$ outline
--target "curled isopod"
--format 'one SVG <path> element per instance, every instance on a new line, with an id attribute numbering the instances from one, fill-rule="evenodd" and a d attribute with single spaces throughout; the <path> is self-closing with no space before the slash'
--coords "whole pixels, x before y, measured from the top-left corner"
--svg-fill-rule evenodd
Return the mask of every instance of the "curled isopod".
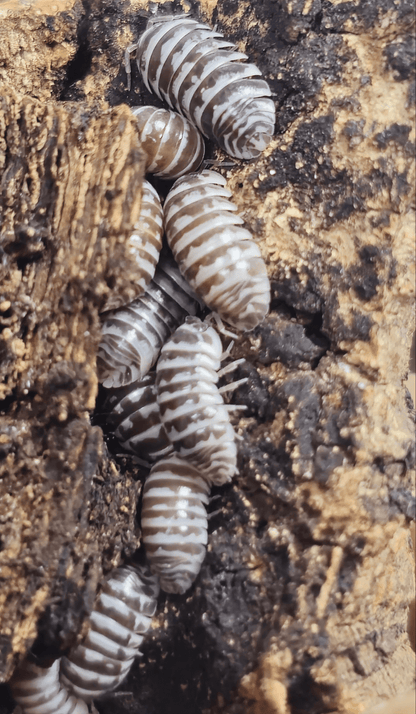
<path id="1" fill-rule="evenodd" d="M 149 627 L 156 608 L 159 586 L 157 578 L 151 574 L 147 566 L 125 566 L 116 569 L 105 583 L 89 619 L 90 628 L 84 642 L 76 647 L 67 657 L 63 657 L 61 663 L 61 681 L 71 690 L 85 701 L 89 701 L 118 686 L 127 674 L 139 652 L 139 648 Z"/>
<path id="2" fill-rule="evenodd" d="M 20 706 L 22 714 L 88 714 L 88 708 L 85 702 L 71 694 L 60 680 L 59 675 L 60 660 L 56 660 L 50 667 L 46 668 L 39 667 L 28 661 L 24 662 L 15 672 L 10 682 L 10 688 L 16 703 Z"/>
<path id="3" fill-rule="evenodd" d="M 144 292 L 151 279 L 153 278 L 159 258 L 162 246 L 163 224 L 163 213 L 161 203 L 158 195 L 155 189 L 148 181 L 144 180 L 142 187 L 142 196 L 140 214 L 139 219 L 134 226 L 134 231 L 131 235 L 128 242 L 128 250 L 132 258 L 140 267 L 142 272 L 142 276 L 138 283 Z"/>
<path id="4" fill-rule="evenodd" d="M 222 347 L 220 339 L 214 329 L 197 318 L 187 318 L 187 322 L 178 328 L 162 349 L 157 366 L 157 396 L 160 412 L 160 417 L 176 452 L 194 466 L 201 475 L 211 484 L 221 485 L 229 481 L 236 472 L 237 451 L 235 441 L 235 433 L 229 419 L 229 409 L 236 408 L 225 404 L 217 385 L 219 368 L 221 363 Z"/>
<path id="5" fill-rule="evenodd" d="M 234 45 L 223 38 L 221 34 L 189 17 L 168 16 L 152 18 L 137 44 L 128 48 L 126 55 L 126 69 L 129 73 L 128 53 L 137 48 L 137 63 L 147 88 L 155 93 L 171 107 L 187 117 L 205 136 L 216 140 L 229 155 L 243 159 L 256 158 L 268 145 L 273 135 L 275 120 L 275 109 L 268 84 L 261 76 L 260 70 L 253 64 L 242 61 L 247 59 L 247 55 L 236 51 Z"/>
<path id="6" fill-rule="evenodd" d="M 142 148 L 147 156 L 147 162 L 146 171 L 158 177 L 173 179 L 198 169 L 204 156 L 204 143 L 200 133 L 187 119 L 172 111 L 165 109 L 159 109 L 151 106 L 133 107 L 131 112 L 136 116 Z"/>
<path id="7" fill-rule="evenodd" d="M 130 385 L 111 391 L 107 397 L 103 408 L 110 411 L 106 422 L 113 428 L 115 436 L 124 450 L 134 454 L 140 459 L 149 462 L 153 462 L 167 455 L 173 451 L 173 447 L 167 436 L 165 429 L 160 419 L 159 407 L 157 401 L 156 374 L 152 371 L 141 380 Z"/>
<path id="8" fill-rule="evenodd" d="M 177 266 L 170 256 L 163 255 L 160 260 L 153 279 L 149 284 L 145 293 L 128 305 L 103 315 L 102 336 L 97 356 L 97 365 L 99 380 L 108 388 L 119 387 L 143 378 L 156 362 L 160 349 L 166 340 L 187 315 L 195 315 L 202 305 L 202 301 L 198 298 L 181 274 Z"/>
<path id="9" fill-rule="evenodd" d="M 199 174 L 191 174 L 177 180 L 166 198 L 164 209 L 165 232 L 169 245 L 183 275 L 208 306 L 233 326 L 242 330 L 251 330 L 264 319 L 270 307 L 270 285 L 265 264 L 259 248 L 248 231 L 242 226 L 243 220 L 236 214 L 237 206 L 229 200 L 231 193 L 226 187 L 226 180 L 217 172 L 204 170 Z"/>
<path id="10" fill-rule="evenodd" d="M 196 469 L 186 461 L 174 454 L 154 464 L 144 485 L 141 516 L 142 535 L 146 553 L 152 572 L 159 576 L 161 588 L 166 592 L 182 594 L 190 587 L 198 574 L 206 552 L 207 536 L 207 515 L 205 506 L 208 502 L 209 486 L 206 480 L 201 477 Z"/>

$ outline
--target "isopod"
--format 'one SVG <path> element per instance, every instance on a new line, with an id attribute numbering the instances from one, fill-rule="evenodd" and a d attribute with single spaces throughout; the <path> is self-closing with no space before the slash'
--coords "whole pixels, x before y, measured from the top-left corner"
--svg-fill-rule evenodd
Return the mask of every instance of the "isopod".
<path id="1" fill-rule="evenodd" d="M 232 194 L 226 187 L 226 179 L 216 172 L 205 170 L 198 174 L 191 174 L 176 180 L 164 203 L 164 221 L 167 240 L 182 273 L 189 283 L 211 309 L 219 313 L 220 317 L 238 329 L 249 331 L 258 325 L 268 312 L 270 304 L 270 285 L 265 264 L 258 246 L 252 239 L 250 232 L 242 226 L 244 220 L 236 214 L 237 206 L 229 200 Z"/>
<path id="2" fill-rule="evenodd" d="M 142 147 L 147 155 L 147 162 L 146 171 L 158 177 L 174 179 L 184 174 L 197 170 L 201 163 L 204 155 L 204 143 L 198 129 L 185 118 L 175 112 L 150 106 L 132 107 L 132 113 L 136 116 L 139 132 Z"/>
<path id="3" fill-rule="evenodd" d="M 10 682 L 10 688 L 16 703 L 20 706 L 22 714 L 88 714 L 88 708 L 85 702 L 72 695 L 59 680 L 59 674 L 60 660 L 56 660 L 49 668 L 42 668 L 28 661 L 24 662 L 15 672 Z"/>
<path id="4" fill-rule="evenodd" d="M 159 590 L 158 580 L 149 571 L 148 566 L 125 566 L 114 570 L 105 583 L 89 619 L 90 628 L 84 642 L 76 647 L 69 655 L 61 659 L 61 681 L 71 690 L 85 701 L 89 701 L 118 686 L 130 669 L 135 658 L 140 654 L 138 650 L 150 625 L 156 607 Z"/>
<path id="5" fill-rule="evenodd" d="M 215 139 L 228 154 L 236 158 L 249 159 L 256 158 L 268 145 L 274 132 L 275 109 L 268 83 L 260 77 L 262 72 L 253 64 L 244 62 L 248 55 L 235 51 L 234 45 L 223 38 L 221 34 L 187 16 L 167 16 L 153 18 L 137 43 L 126 50 L 126 72 L 130 72 L 129 53 L 137 48 L 137 63 L 147 88 L 155 93 L 171 107 L 187 117 L 206 137 Z"/>
<path id="6" fill-rule="evenodd" d="M 131 235 L 127 245 L 129 254 L 136 263 L 140 266 L 143 276 L 139 279 L 138 283 L 143 293 L 154 275 L 162 246 L 163 222 L 163 213 L 161 203 L 158 195 L 156 191 L 148 181 L 144 180 L 142 186 L 142 193 L 141 206 L 139 218 L 134 227 L 134 231 Z"/>
<path id="7" fill-rule="evenodd" d="M 190 587 L 198 574 L 206 552 L 207 537 L 207 515 L 205 506 L 208 502 L 209 486 L 207 482 L 191 464 L 174 454 L 154 464 L 144 485 L 141 516 L 142 535 L 146 553 L 152 572 L 159 576 L 161 588 L 166 592 L 182 594 Z"/>
<path id="8" fill-rule="evenodd" d="M 116 390 L 111 390 L 105 402 L 104 409 L 110 411 L 107 421 L 114 430 L 114 434 L 123 448 L 128 452 L 135 454 L 138 458 L 148 462 L 153 462 L 167 455 L 173 451 L 173 447 L 167 436 L 165 429 L 160 419 L 159 407 L 157 401 L 156 374 L 152 372 L 139 381 Z"/>
<path id="9" fill-rule="evenodd" d="M 221 340 L 214 329 L 197 318 L 187 318 L 187 322 L 178 328 L 162 349 L 156 369 L 157 377 L 157 396 L 161 419 L 167 434 L 176 452 L 190 463 L 210 484 L 221 485 L 229 481 L 236 472 L 237 451 L 235 441 L 235 433 L 229 419 L 229 409 L 236 408 L 225 404 L 216 383 L 221 362 L 222 349 Z"/>
<path id="10" fill-rule="evenodd" d="M 202 302 L 196 295 L 181 274 L 177 266 L 170 256 L 163 255 L 160 260 L 153 279 L 149 284 L 145 293 L 128 305 L 103 315 L 102 336 L 97 356 L 97 366 L 99 379 L 106 388 L 119 387 L 143 378 L 157 360 L 160 349 L 166 340 L 187 315 L 195 315 L 202 306 Z"/>

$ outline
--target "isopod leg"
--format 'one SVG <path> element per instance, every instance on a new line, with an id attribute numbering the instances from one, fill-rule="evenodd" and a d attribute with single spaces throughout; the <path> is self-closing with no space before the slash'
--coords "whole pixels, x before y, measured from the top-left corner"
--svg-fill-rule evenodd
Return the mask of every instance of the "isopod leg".
<path id="1" fill-rule="evenodd" d="M 135 43 L 128 46 L 125 51 L 124 61 L 125 69 L 127 77 L 127 88 L 129 92 L 131 89 L 131 65 L 130 56 L 137 48 L 139 43 Z"/>
<path id="2" fill-rule="evenodd" d="M 227 161 L 212 159 L 204 159 L 200 168 L 200 170 L 204 170 L 213 166 L 220 168 L 228 168 L 232 169 L 237 165 L 235 161 Z"/>
<path id="3" fill-rule="evenodd" d="M 243 357 L 230 363 L 221 368 L 217 373 L 219 378 L 229 373 L 234 371 L 238 366 L 246 361 Z M 228 356 L 228 354 L 223 353 L 221 359 Z M 224 387 L 219 389 L 224 391 Z M 230 385 L 226 385 L 228 390 L 229 386 Z M 243 380 L 247 382 L 247 379 Z M 228 347 L 226 351 L 228 351 Z"/>
<path id="4" fill-rule="evenodd" d="M 238 339 L 238 335 L 227 330 L 222 320 L 217 312 L 212 312 L 205 318 L 205 322 L 212 323 L 210 322 L 215 321 L 218 331 L 224 336 L 232 338 L 233 340 Z M 226 349 L 230 350 L 233 343 Z"/>
<path id="5" fill-rule="evenodd" d="M 247 383 L 248 379 L 249 378 L 245 378 L 238 380 L 229 384 L 225 385 L 218 390 L 219 392 L 224 394 L 225 393 L 233 391 L 239 387 L 241 385 Z M 231 407 L 235 409 L 241 408 L 241 406 L 237 405 L 224 405 L 227 407 Z"/>

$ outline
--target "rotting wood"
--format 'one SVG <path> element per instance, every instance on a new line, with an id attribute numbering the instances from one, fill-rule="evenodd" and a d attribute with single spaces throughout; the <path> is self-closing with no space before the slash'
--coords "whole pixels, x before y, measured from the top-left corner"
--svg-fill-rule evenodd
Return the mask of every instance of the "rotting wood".
<path id="1" fill-rule="evenodd" d="M 137 485 L 131 478 L 121 478 L 103 446 L 101 429 L 91 426 L 89 416 L 94 407 L 98 388 L 95 360 L 100 334 L 98 313 L 113 290 L 126 301 L 135 294 L 134 280 L 138 270 L 125 253 L 125 245 L 139 213 L 143 163 L 134 122 L 127 107 L 115 108 L 95 117 L 82 107 L 66 108 L 21 96 L 3 85 L 0 100 L 0 216 L 2 261 L 0 269 L 0 333 L 2 415 L 0 419 L 0 512 L 2 549 L 0 554 L 2 659 L 0 676 L 7 678 L 17 654 L 24 655 L 40 627 L 54 648 L 67 646 L 73 640 L 87 611 L 91 607 L 102 571 L 117 563 L 122 549 L 133 550 L 138 545 L 134 522 Z M 47 619 L 38 623 L 41 613 Z"/>
<path id="2" fill-rule="evenodd" d="M 224 491 L 215 506 L 223 511 L 211 521 L 210 550 L 197 585 L 184 602 L 168 598 L 156 631 L 146 647 L 145 688 L 135 672 L 125 686 L 132 696 L 96 702 L 101 714 L 121 712 L 236 714 L 325 714 L 357 714 L 409 688 L 413 682 L 414 658 L 406 632 L 407 608 L 413 594 L 413 558 L 407 531 L 414 495 L 411 471 L 413 432 L 402 381 L 407 368 L 414 280 L 412 273 L 414 229 L 412 83 L 411 10 L 406 2 L 326 3 L 217 2 L 208 0 L 186 5 L 244 48 L 269 79 L 279 107 L 275 142 L 256 164 L 239 165 L 227 174 L 236 199 L 269 262 L 273 285 L 273 313 L 261 328 L 238 345 L 234 355 L 246 357 L 249 383 L 232 398 L 248 404 L 247 416 L 238 425 L 245 440 L 240 450 L 241 472 L 234 486 Z M 128 94 L 121 64 L 125 47 L 144 28 L 143 2 L 124 3 L 91 1 L 81 50 L 91 63 L 70 85 L 56 67 L 63 98 L 92 105 L 145 103 L 148 99 L 133 62 L 133 90 Z M 27 66 L 28 87 L 37 87 L 38 71 Z M 180 12 L 184 8 L 176 1 L 162 10 Z M 209 155 L 225 158 L 209 144 Z M 79 612 L 71 603 L 68 618 Z"/>

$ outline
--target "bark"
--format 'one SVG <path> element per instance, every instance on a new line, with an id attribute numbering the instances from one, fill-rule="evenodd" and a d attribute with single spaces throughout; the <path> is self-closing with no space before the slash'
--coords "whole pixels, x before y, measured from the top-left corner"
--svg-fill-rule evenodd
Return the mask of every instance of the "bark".
<path id="1" fill-rule="evenodd" d="M 135 268 L 119 273 L 120 265 L 131 266 L 123 248 L 139 212 L 143 165 L 134 124 L 127 107 L 117 107 L 94 118 L 85 107 L 71 109 L 25 97 L 3 84 L 0 102 L 1 228 L 1 373 L 0 462 L 1 576 L 1 672 L 6 680 L 18 656 L 25 653 L 39 631 L 50 655 L 73 642 L 87 612 L 91 609 L 103 568 L 107 571 L 119 561 L 121 549 L 134 550 L 138 543 L 134 522 L 138 486 L 130 477 L 122 478 L 113 462 L 109 462 L 100 429 L 89 423 L 97 393 L 95 358 L 100 332 L 98 313 L 115 286 L 117 295 L 134 294 Z"/>
<path id="2" fill-rule="evenodd" d="M 206 1 L 186 6 L 243 48 L 269 81 L 278 107 L 276 137 L 258 162 L 223 169 L 239 209 L 262 249 L 272 281 L 272 312 L 262 326 L 237 342 L 232 354 L 248 361 L 233 378 L 249 377 L 231 400 L 248 406 L 238 423 L 240 472 L 232 486 L 217 490 L 211 509 L 209 552 L 195 587 L 184 597 L 163 597 L 154 629 L 144 648 L 145 666 L 135 667 L 123 688 L 124 696 L 110 695 L 95 705 L 100 714 L 189 714 L 359 714 L 412 688 L 415 658 L 407 633 L 408 606 L 414 596 L 412 551 L 408 523 L 415 515 L 413 413 L 404 386 L 410 349 L 414 287 L 413 248 L 414 52 L 410 30 L 413 8 L 406 0 L 351 3 Z M 122 65 L 124 48 L 142 32 L 147 19 L 141 2 L 96 1 L 45 11 L 42 2 L 3 17 L 1 32 L 20 50 L 4 56 L 2 71 L 7 131 L 2 129 L 0 149 L 5 236 L 3 333 L 5 488 L 8 494 L 5 532 L 11 543 L 0 554 L 7 579 L 6 621 L 15 634 L 5 636 L 4 676 L 33 639 L 41 616 L 36 653 L 58 652 L 80 633 L 101 572 L 137 542 L 133 526 L 134 470 L 127 461 L 120 477 L 116 463 L 103 449 L 101 432 L 87 421 L 96 397 L 95 352 L 99 335 L 97 313 L 112 288 L 126 300 L 132 277 L 122 249 L 136 214 L 141 169 L 128 109 L 117 104 L 161 104 L 144 89 L 133 61 L 133 90 L 128 94 Z M 60 136 L 76 176 L 71 190 L 59 189 L 56 137 L 46 151 L 39 135 Z M 127 500 L 127 513 L 113 503 L 111 515 L 104 504 L 115 492 Z M 184 11 L 177 2 L 162 5 L 164 13 Z M 227 159 L 210 143 L 206 154 Z M 100 468 L 115 481 L 94 478 Z M 62 265 L 71 266 L 71 277 L 63 277 Z"/>

